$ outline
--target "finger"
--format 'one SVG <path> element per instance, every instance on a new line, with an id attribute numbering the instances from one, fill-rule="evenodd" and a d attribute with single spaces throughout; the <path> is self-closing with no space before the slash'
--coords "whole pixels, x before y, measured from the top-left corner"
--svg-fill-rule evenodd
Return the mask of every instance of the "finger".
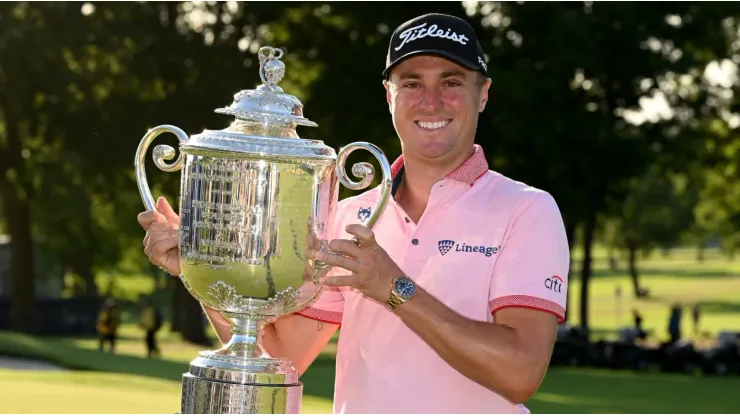
<path id="1" fill-rule="evenodd" d="M 167 222 L 162 221 L 156 222 L 151 224 L 147 232 L 155 233 L 154 232 L 177 231 L 180 229 L 179 225 Z"/>
<path id="2" fill-rule="evenodd" d="M 162 215 L 162 221 L 154 222 L 147 228 L 147 232 L 144 238 L 143 243 L 145 247 L 153 236 L 159 235 L 163 232 L 167 232 L 178 231 L 179 229 L 178 227 L 168 223 L 164 221 L 164 217 Z"/>
<path id="3" fill-rule="evenodd" d="M 315 258 L 316 250 L 314 249 L 309 249 L 311 248 L 304 250 L 304 258 L 308 260 L 314 260 Z"/>
<path id="4" fill-rule="evenodd" d="M 147 247 L 150 251 L 155 250 L 155 247 L 159 247 L 161 252 L 164 253 L 170 249 L 178 246 L 179 236 L 176 231 L 166 232 L 153 234 L 147 242 L 145 250 L 146 253 Z M 167 244 L 159 244 L 164 241 L 170 242 Z"/>
<path id="5" fill-rule="evenodd" d="M 329 249 L 334 252 L 343 253 L 347 254 L 351 257 L 358 258 L 362 256 L 362 251 L 363 249 L 354 242 L 350 240 L 342 239 L 336 239 L 331 241 L 329 245 Z"/>
<path id="6" fill-rule="evenodd" d="M 354 259 L 346 257 L 341 255 L 329 253 L 324 251 L 320 251 L 315 254 L 316 259 L 321 261 L 330 265 L 337 266 L 353 272 L 358 272 L 360 264 Z"/>
<path id="7" fill-rule="evenodd" d="M 370 229 L 362 225 L 358 224 L 351 224 L 345 227 L 345 229 L 348 233 L 355 236 L 361 245 L 366 246 L 372 246 L 376 244 L 374 234 Z"/>
<path id="8" fill-rule="evenodd" d="M 177 248 L 179 240 L 177 237 L 171 237 L 156 242 L 154 243 L 150 242 L 145 251 L 150 258 L 159 262 L 163 263 L 166 259 L 169 251 Z"/>
<path id="9" fill-rule="evenodd" d="M 347 275 L 336 275 L 334 276 L 327 276 L 319 279 L 319 283 L 326 286 L 348 286 L 353 287 L 357 284 L 358 280 L 355 276 Z"/>
<path id="10" fill-rule="evenodd" d="M 139 224 L 146 230 L 154 223 L 158 222 L 162 222 L 166 221 L 166 217 L 158 212 L 156 211 L 146 211 L 140 213 L 137 217 Z"/>
<path id="11" fill-rule="evenodd" d="M 310 248 L 317 248 L 319 244 L 320 241 L 314 233 L 310 232 L 309 232 L 306 239 L 306 245 Z"/>
<path id="12" fill-rule="evenodd" d="M 175 224 L 180 224 L 180 217 L 174 211 L 165 197 L 160 197 L 157 201 L 157 211 L 164 215 L 168 222 Z"/>

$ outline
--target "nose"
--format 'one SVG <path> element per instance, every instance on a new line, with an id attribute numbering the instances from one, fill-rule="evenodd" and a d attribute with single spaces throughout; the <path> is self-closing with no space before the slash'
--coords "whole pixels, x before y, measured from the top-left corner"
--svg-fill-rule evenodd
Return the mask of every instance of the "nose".
<path id="1" fill-rule="evenodd" d="M 424 88 L 422 96 L 421 105 L 422 109 L 429 111 L 437 110 L 441 108 L 443 104 L 442 99 L 442 93 L 441 89 L 437 86 L 430 87 Z"/>

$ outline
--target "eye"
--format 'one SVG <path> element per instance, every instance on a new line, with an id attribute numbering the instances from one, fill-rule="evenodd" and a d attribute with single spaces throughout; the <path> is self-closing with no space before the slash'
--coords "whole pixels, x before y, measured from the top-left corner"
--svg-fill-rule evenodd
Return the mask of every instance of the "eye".
<path id="1" fill-rule="evenodd" d="M 462 85 L 462 83 L 456 80 L 447 80 L 442 84 L 447 87 L 457 87 Z"/>
<path id="2" fill-rule="evenodd" d="M 412 89 L 420 87 L 420 83 L 418 82 L 408 82 L 403 85 L 405 89 L 406 88 L 410 88 Z"/>

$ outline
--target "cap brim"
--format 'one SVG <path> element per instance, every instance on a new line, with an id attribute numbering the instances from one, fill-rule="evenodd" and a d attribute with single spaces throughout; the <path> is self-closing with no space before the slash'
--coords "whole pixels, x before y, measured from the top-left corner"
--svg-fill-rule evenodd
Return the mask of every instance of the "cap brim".
<path id="1" fill-rule="evenodd" d="M 408 53 L 400 57 L 390 64 L 382 73 L 383 78 L 387 78 L 392 69 L 405 60 L 415 56 L 424 55 L 428 55 L 437 56 L 451 61 L 473 71 L 486 73 L 485 72 L 480 65 L 472 63 L 458 56 L 443 51 L 426 49 L 418 50 Z"/>

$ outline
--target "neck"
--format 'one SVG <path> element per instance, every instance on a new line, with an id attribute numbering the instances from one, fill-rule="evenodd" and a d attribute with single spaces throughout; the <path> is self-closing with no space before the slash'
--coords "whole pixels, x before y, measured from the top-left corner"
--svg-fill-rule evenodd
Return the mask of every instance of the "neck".
<path id="1" fill-rule="evenodd" d="M 450 157 L 443 161 L 438 159 L 433 161 L 424 160 L 412 157 L 408 157 L 404 153 L 404 172 L 402 182 L 399 190 L 397 193 L 396 199 L 412 218 L 413 222 L 418 222 L 426 207 L 431 191 L 432 186 L 437 182 L 443 179 L 462 164 L 471 156 L 473 150 L 472 145 L 469 150 Z"/>

